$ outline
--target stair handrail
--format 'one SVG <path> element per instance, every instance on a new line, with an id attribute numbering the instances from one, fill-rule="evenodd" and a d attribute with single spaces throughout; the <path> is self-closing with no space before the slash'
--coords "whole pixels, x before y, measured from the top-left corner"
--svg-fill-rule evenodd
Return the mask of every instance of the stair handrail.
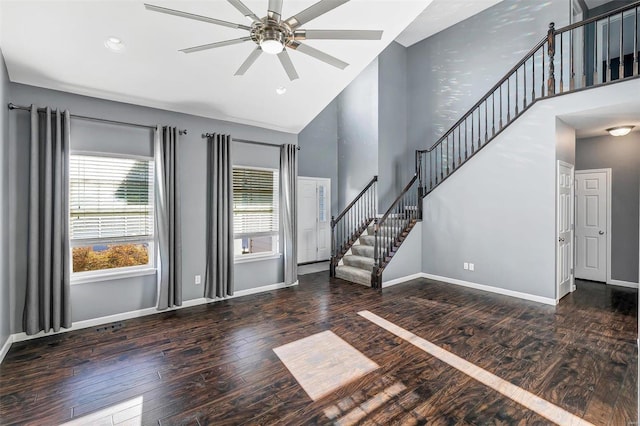
<path id="1" fill-rule="evenodd" d="M 331 278 L 335 276 L 335 270 L 342 258 L 368 226 L 377 213 L 377 197 L 376 184 L 379 176 L 375 175 L 360 192 L 337 217 L 331 217 L 331 250 L 330 273 Z"/>
<path id="2" fill-rule="evenodd" d="M 556 29 L 554 22 L 550 23 L 547 35 L 529 51 L 452 126 L 429 148 L 416 150 L 416 171 L 419 181 L 419 192 L 422 197 L 434 189 L 459 167 L 513 122 L 518 117 L 539 100 L 591 87 L 631 78 L 640 77 L 640 68 L 638 54 L 638 20 L 640 0 L 597 16 Z M 582 46 L 582 56 L 575 60 L 573 37 L 573 31 L 618 15 L 625 18 L 625 12 L 635 10 L 635 18 L 633 26 L 633 59 L 631 75 L 624 76 L 625 66 L 620 60 L 617 80 L 612 78 L 611 67 L 610 48 L 606 49 L 606 62 L 607 74 L 598 79 L 598 59 L 602 62 L 604 58 L 597 58 L 596 44 L 586 47 L 586 39 Z M 569 37 L 568 55 L 569 87 L 564 88 L 565 66 L 564 37 Z M 559 45 L 560 52 L 559 59 L 560 70 L 558 81 L 555 73 L 556 49 Z M 581 84 L 576 83 L 575 64 L 583 66 Z M 624 55 L 623 42 L 624 30 L 619 30 L 620 56 Z M 590 85 L 587 77 L 591 68 L 587 69 L 588 62 L 592 62 L 593 71 Z M 507 107 L 503 109 L 503 88 L 507 93 Z M 594 49 L 593 58 L 587 58 L 586 52 L 589 47 Z M 515 90 L 515 101 L 511 103 L 511 90 Z M 536 70 L 541 74 L 540 81 L 536 80 Z M 496 109 L 499 110 L 499 120 L 496 124 Z M 611 37 L 611 25 L 608 29 L 608 41 Z M 522 89 L 522 99 L 519 98 L 518 89 Z M 428 168 L 429 182 L 425 181 Z M 527 80 L 527 71 L 529 71 L 531 79 Z M 527 101 L 527 96 L 529 89 L 531 97 Z M 541 62 L 541 66 L 537 66 L 536 59 Z M 446 143 L 446 153 L 442 152 Z M 545 68 L 545 59 L 549 62 Z M 480 119 L 484 118 L 484 126 Z"/>
<path id="3" fill-rule="evenodd" d="M 334 218 L 332 216 L 332 226 L 343 218 L 346 214 L 362 197 L 371 186 L 379 179 L 377 175 L 372 178 L 360 193 L 353 199 L 351 203 L 348 204 L 338 216 Z"/>
<path id="4" fill-rule="evenodd" d="M 420 198 L 417 190 L 412 191 L 418 179 L 418 174 L 414 174 L 412 178 L 382 216 L 374 219 L 374 266 L 372 272 L 372 287 L 381 290 L 382 286 L 382 272 L 388 262 L 387 259 L 391 251 L 397 247 L 401 235 L 420 218 L 422 212 Z M 413 207 L 416 206 L 407 211 L 406 207 Z"/>

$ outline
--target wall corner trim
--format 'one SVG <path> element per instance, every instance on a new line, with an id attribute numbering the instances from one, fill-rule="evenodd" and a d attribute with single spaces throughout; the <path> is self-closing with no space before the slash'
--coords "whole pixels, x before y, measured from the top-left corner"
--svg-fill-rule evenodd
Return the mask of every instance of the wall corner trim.
<path id="1" fill-rule="evenodd" d="M 389 287 L 395 285 L 416 279 L 422 278 L 426 278 L 425 274 L 420 272 L 421 273 L 417 273 L 398 278 L 383 282 L 382 285 L 383 288 Z"/>
<path id="2" fill-rule="evenodd" d="M 245 296 L 299 285 L 297 281 L 292 284 L 278 283 L 235 292 L 235 294 L 229 297 L 212 299 L 206 298 L 200 298 L 188 300 L 183 302 L 182 306 L 172 308 L 160 311 L 153 307 L 106 316 L 82 321 L 74 322 L 70 328 L 61 330 L 53 333 L 47 333 L 41 332 L 30 336 L 23 332 L 10 335 L 0 350 L 0 363 L 2 363 L 12 344 L 12 343 L 35 339 L 42 337 L 93 327 L 118 321 L 122 321 L 159 313 L 167 312 L 204 304 Z"/>
<path id="3" fill-rule="evenodd" d="M 9 350 L 13 342 L 13 335 L 9 335 L 4 343 L 0 349 L 0 364 L 1 364 Z"/>
<path id="4" fill-rule="evenodd" d="M 607 285 L 611 285 L 630 288 L 638 289 L 639 288 L 639 284 L 635 282 L 624 281 L 620 280 L 611 279 L 607 281 Z"/>
<path id="5" fill-rule="evenodd" d="M 550 298 L 534 295 L 527 293 L 519 292 L 486 285 L 471 282 L 452 278 L 439 276 L 425 273 L 422 273 L 421 276 L 428 279 L 476 289 L 522 299 L 555 306 L 558 302 L 554 298 Z"/>

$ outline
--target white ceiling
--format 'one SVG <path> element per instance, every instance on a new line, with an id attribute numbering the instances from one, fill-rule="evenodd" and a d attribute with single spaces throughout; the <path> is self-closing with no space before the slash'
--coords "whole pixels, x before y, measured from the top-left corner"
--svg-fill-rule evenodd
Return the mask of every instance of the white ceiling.
<path id="1" fill-rule="evenodd" d="M 618 126 L 627 125 L 635 125 L 634 132 L 640 132 L 640 99 L 636 102 L 617 105 L 615 110 L 608 108 L 597 108 L 560 116 L 563 121 L 576 129 L 576 137 L 583 138 L 608 135 L 606 129 Z"/>
<path id="2" fill-rule="evenodd" d="M 396 41 L 406 47 L 408 47 L 426 38 L 474 15 L 502 1 L 503 0 L 434 0 L 398 37 Z"/>
<path id="3" fill-rule="evenodd" d="M 295 133 L 299 132 L 333 99 L 410 23 L 430 4 L 432 0 L 353 0 L 304 25 L 308 29 L 382 29 L 384 33 L 382 41 L 346 41 L 314 40 L 306 43 L 351 64 L 343 71 L 298 52 L 289 52 L 300 77 L 298 81 L 290 82 L 276 57 L 264 54 L 243 77 L 233 75 L 255 46 L 252 42 L 189 54 L 178 52 L 183 48 L 246 36 L 245 31 L 148 11 L 143 7 L 143 1 L 127 0 L 110 1 L 100 0 L 0 0 L 0 43 L 11 81 L 80 94 L 248 124 Z M 220 0 L 146 0 L 150 3 L 247 25 L 248 21 L 226 1 Z M 290 16 L 313 4 L 317 0 L 284 0 L 283 15 Z M 126 44 L 126 51 L 114 54 L 102 45 L 108 36 L 120 37 Z M 261 17 L 266 14 L 268 0 L 246 0 L 245 4 Z M 287 86 L 288 92 L 280 97 L 274 90 L 280 86 Z"/>

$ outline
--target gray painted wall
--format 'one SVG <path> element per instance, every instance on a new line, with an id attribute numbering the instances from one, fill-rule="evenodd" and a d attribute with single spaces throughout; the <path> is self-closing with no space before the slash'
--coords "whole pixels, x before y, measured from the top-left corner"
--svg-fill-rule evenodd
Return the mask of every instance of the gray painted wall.
<path id="1" fill-rule="evenodd" d="M 338 202 L 341 208 L 345 206 L 360 192 L 373 176 L 378 174 L 378 62 L 377 58 L 338 96 Z"/>
<path id="2" fill-rule="evenodd" d="M 612 279 L 638 283 L 639 241 L 639 212 L 640 172 L 640 133 L 633 132 L 623 137 L 604 136 L 578 139 L 576 145 L 576 170 L 603 168 L 608 168 L 612 169 L 611 242 L 611 270 Z"/>
<path id="3" fill-rule="evenodd" d="M 393 41 L 378 57 L 379 114 L 378 119 L 379 136 L 378 145 L 378 172 L 379 178 L 378 189 L 381 211 L 386 210 L 392 203 L 415 172 L 414 161 L 414 151 L 409 149 L 407 141 L 407 48 Z"/>
<path id="4" fill-rule="evenodd" d="M 396 279 L 416 274 L 422 272 L 422 223 L 418 222 L 412 230 L 394 255 L 392 260 L 383 271 L 383 283 Z"/>
<path id="5" fill-rule="evenodd" d="M 505 0 L 496 5 L 416 44 L 407 49 L 408 75 L 408 138 L 411 149 L 423 149 L 432 145 L 515 64 L 546 34 L 549 22 L 554 21 L 558 28 L 569 23 L 569 0 L 532 1 L 528 0 Z"/>
<path id="6" fill-rule="evenodd" d="M 2 208 L 0 208 L 0 348 L 5 343 L 10 334 L 10 292 L 8 268 L 8 220 L 7 209 L 8 191 L 8 157 L 9 111 L 7 107 L 9 91 L 9 80 L 3 56 L 0 49 L 0 200 L 2 200 Z"/>
<path id="7" fill-rule="evenodd" d="M 570 126 L 560 119 L 556 118 L 556 159 L 570 164 L 575 165 L 576 161 L 576 133 L 574 128 Z"/>
<path id="8" fill-rule="evenodd" d="M 536 104 L 481 151 L 424 199 L 423 242 L 423 272 L 434 275 L 476 283 L 553 299 L 556 292 L 555 270 L 556 260 L 556 193 L 557 117 L 577 113 L 586 107 L 593 108 L 612 109 L 634 99 L 640 87 L 640 79 L 624 82 L 545 100 Z M 463 262 L 475 263 L 475 272 L 462 270 Z M 636 215 L 635 224 L 629 224 L 627 230 L 637 234 L 638 219 Z M 578 146 L 575 160 L 580 163 Z M 634 204 L 638 208 L 637 189 Z"/>
<path id="9" fill-rule="evenodd" d="M 174 125 L 188 130 L 188 134 L 182 137 L 179 151 L 181 171 L 183 246 L 183 300 L 197 299 L 203 297 L 203 285 L 194 285 L 194 274 L 204 275 L 205 261 L 205 211 L 206 141 L 200 137 L 203 132 L 229 133 L 238 138 L 263 141 L 276 144 L 297 142 L 297 135 L 139 106 L 103 100 L 18 84 L 9 84 L 9 101 L 24 105 L 34 104 L 67 109 L 74 113 L 108 119 L 150 124 Z M 9 210 L 12 225 L 10 239 L 12 245 L 10 266 L 12 332 L 21 332 L 26 260 L 25 222 L 22 217 L 26 207 L 24 166 L 26 161 L 25 140 L 28 136 L 28 113 L 14 110 L 9 116 L 10 197 L 2 197 L 4 210 Z M 147 276 L 125 279 L 73 285 L 71 294 L 75 321 L 151 307 L 155 305 L 155 276 Z M 72 120 L 72 134 L 75 142 L 107 147 L 121 144 L 133 149 L 148 150 L 150 141 L 136 129 Z M 241 290 L 283 282 L 282 259 L 244 263 L 236 265 L 235 289 Z M 233 146 L 233 160 L 247 166 L 278 167 L 279 150 L 271 148 L 256 149 L 255 146 L 238 143 Z M 135 139 L 139 145 L 124 143 Z"/>
<path id="10" fill-rule="evenodd" d="M 331 214 L 336 217 L 340 210 L 338 199 L 338 135 L 337 97 L 309 124 L 298 134 L 298 143 L 301 148 L 299 155 L 299 176 L 331 178 Z"/>

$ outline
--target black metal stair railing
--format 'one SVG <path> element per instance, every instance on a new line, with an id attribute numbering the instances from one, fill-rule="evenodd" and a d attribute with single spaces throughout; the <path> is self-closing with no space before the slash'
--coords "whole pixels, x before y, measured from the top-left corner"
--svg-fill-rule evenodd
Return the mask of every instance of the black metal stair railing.
<path id="1" fill-rule="evenodd" d="M 368 226 L 375 217 L 377 213 L 377 183 L 378 177 L 374 176 L 370 182 L 365 187 L 343 211 L 336 217 L 332 217 L 331 224 L 331 251 L 330 274 L 333 278 L 335 275 L 335 270 L 339 262 Z"/>
<path id="2" fill-rule="evenodd" d="M 414 175 L 410 182 L 406 185 L 400 194 L 381 218 L 374 218 L 374 266 L 372 272 L 372 279 L 371 283 L 372 287 L 381 290 L 382 286 L 382 272 L 417 221 L 421 219 L 422 210 L 421 207 L 421 200 L 418 189 L 418 176 Z"/>
<path id="3" fill-rule="evenodd" d="M 495 85 L 472 107 L 430 148 L 416 151 L 416 172 L 418 176 L 421 197 L 433 190 L 534 104 L 538 100 L 639 77 L 640 73 L 639 64 L 640 51 L 639 47 L 640 31 L 638 23 L 640 2 L 636 2 L 605 14 L 557 29 L 551 22 L 547 35 L 537 44 Z"/>

